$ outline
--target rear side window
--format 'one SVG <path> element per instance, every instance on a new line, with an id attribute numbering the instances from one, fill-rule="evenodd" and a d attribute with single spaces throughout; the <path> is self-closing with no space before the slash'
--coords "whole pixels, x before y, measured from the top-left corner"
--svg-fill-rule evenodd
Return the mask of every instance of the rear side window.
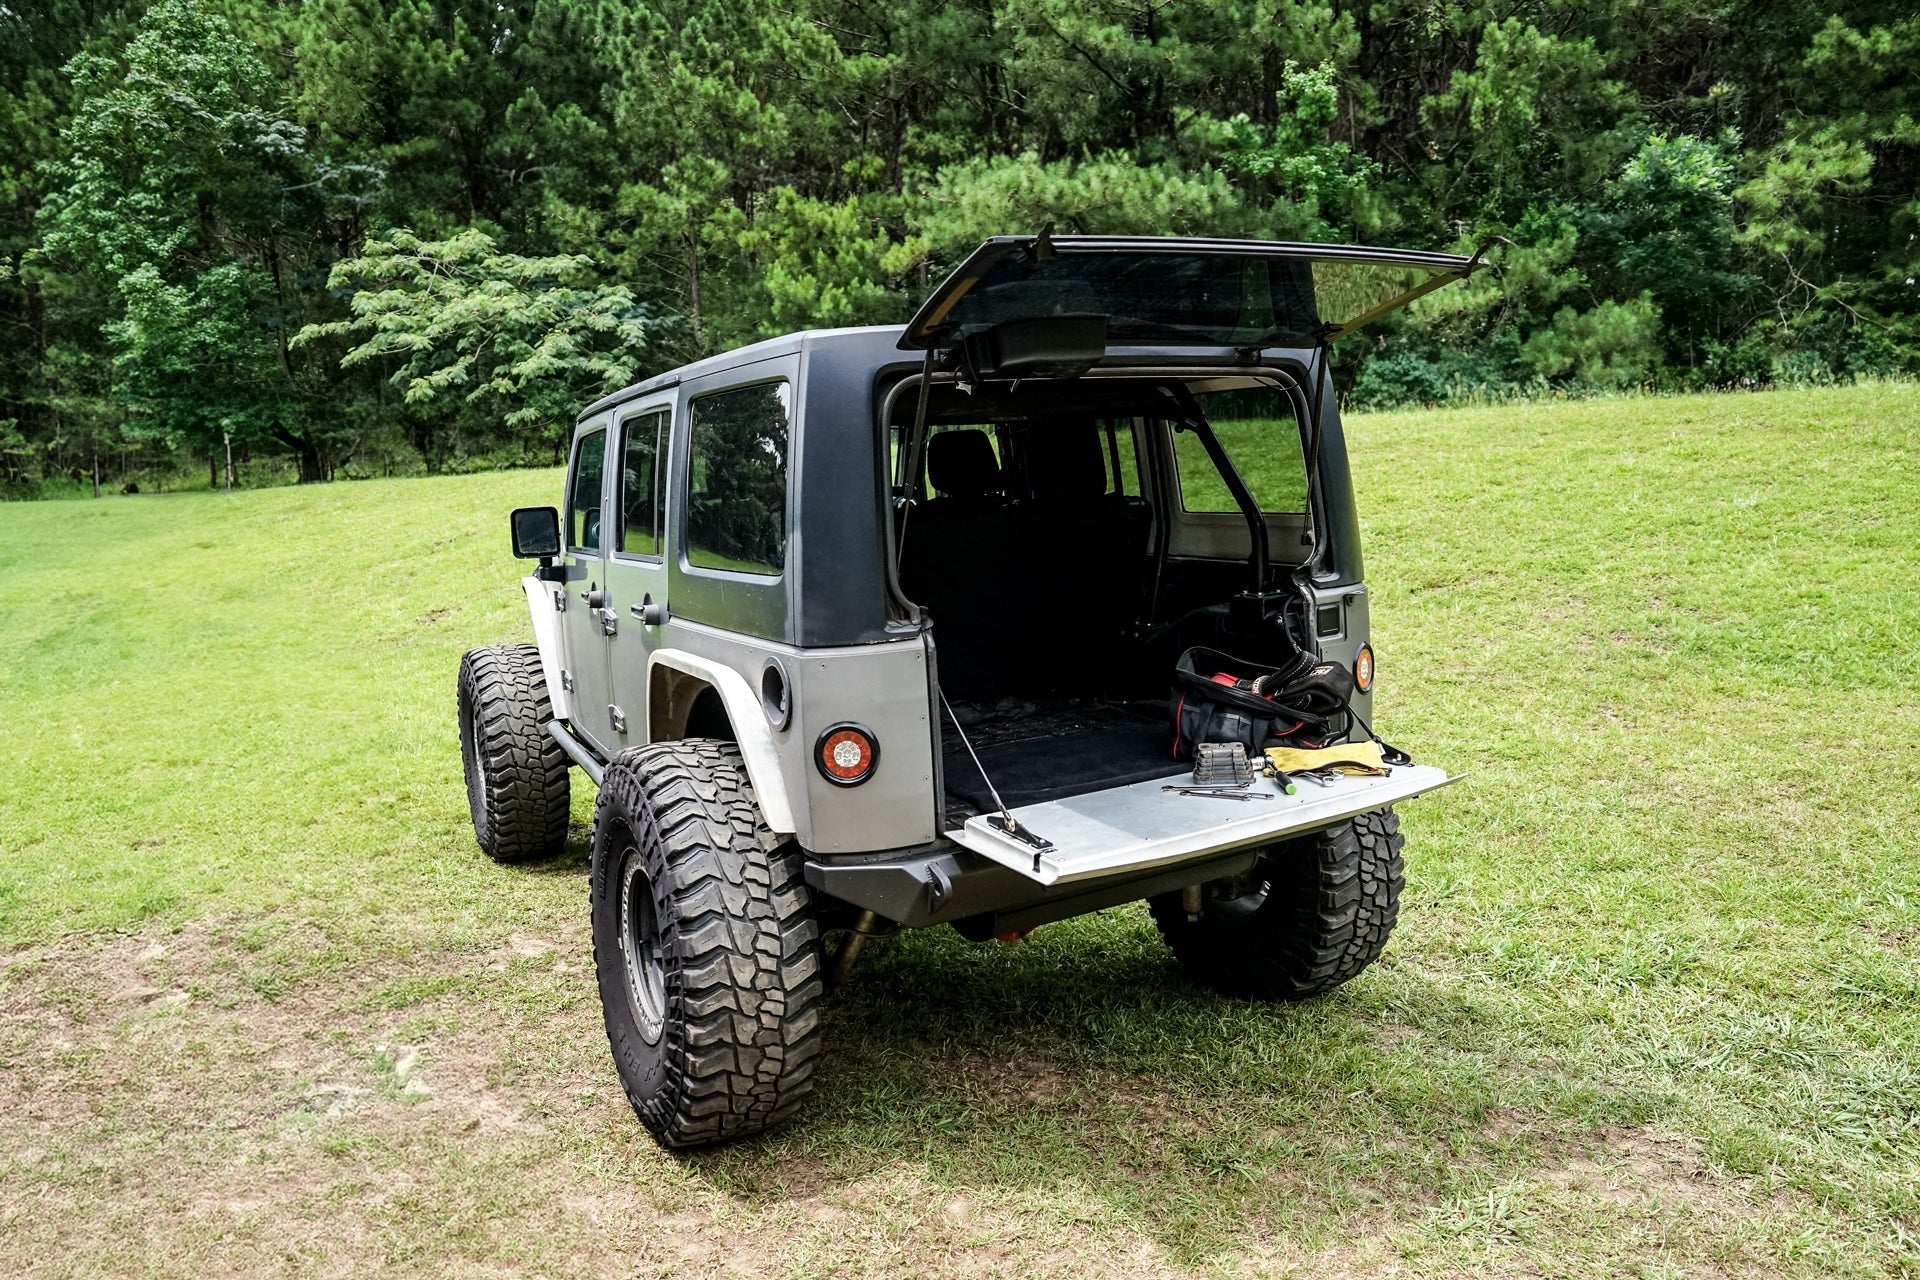
<path id="1" fill-rule="evenodd" d="M 661 555 L 665 465 L 669 416 L 663 410 L 627 420 L 623 425 L 617 509 L 621 518 L 617 550 L 622 553 L 649 556 Z"/>
<path id="2" fill-rule="evenodd" d="M 1135 421 L 1131 419 L 1105 420 L 1103 426 L 1108 464 L 1108 492 L 1114 494 L 1138 496 L 1143 492 L 1140 481 L 1135 439 Z"/>
<path id="3" fill-rule="evenodd" d="M 1263 513 L 1301 513 L 1307 509 L 1307 489 L 1301 437 L 1291 397 L 1278 387 L 1264 385 L 1198 394 L 1201 410 Z M 1237 513 L 1239 509 L 1197 435 L 1176 430 L 1174 439 L 1182 506 L 1186 511 Z"/>
<path id="4" fill-rule="evenodd" d="M 688 459 L 687 562 L 696 566 L 775 576 L 784 568 L 790 385 L 782 381 L 711 394 L 692 400 Z"/>
<path id="5" fill-rule="evenodd" d="M 577 447 L 569 491 L 568 544 L 571 549 L 598 551 L 602 543 L 602 496 L 606 432 L 602 428 L 582 437 Z"/>

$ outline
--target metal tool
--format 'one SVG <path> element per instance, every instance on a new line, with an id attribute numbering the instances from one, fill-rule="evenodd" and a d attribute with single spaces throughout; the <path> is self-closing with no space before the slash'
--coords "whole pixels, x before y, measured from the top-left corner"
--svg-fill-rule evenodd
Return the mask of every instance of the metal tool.
<path id="1" fill-rule="evenodd" d="M 1263 792 L 1254 792 L 1238 788 L 1226 788 L 1173 785 L 1169 784 L 1162 787 L 1163 792 L 1169 792 L 1191 796 L 1216 798 L 1240 801 L 1267 800 L 1272 798 L 1271 794 Z"/>
<path id="2" fill-rule="evenodd" d="M 1200 786 L 1229 786 L 1244 788 L 1253 782 L 1253 768 L 1243 746 L 1238 743 L 1201 743 L 1196 746 L 1194 766 L 1192 772 L 1193 784 Z"/>
<path id="3" fill-rule="evenodd" d="M 1279 790 L 1288 795 L 1297 794 L 1298 788 L 1290 776 L 1268 764 L 1263 771 L 1263 775 L 1273 779 Z"/>

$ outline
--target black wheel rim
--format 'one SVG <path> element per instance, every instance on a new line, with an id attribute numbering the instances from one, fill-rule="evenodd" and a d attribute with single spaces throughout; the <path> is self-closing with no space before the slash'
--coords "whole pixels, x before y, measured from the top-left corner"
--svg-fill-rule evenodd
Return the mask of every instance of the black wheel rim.
<path id="1" fill-rule="evenodd" d="M 658 1043 L 664 1030 L 666 1015 L 665 967 L 651 883 L 637 850 L 630 845 L 623 856 L 619 912 L 619 938 L 630 1008 L 636 1027 L 648 1044 Z"/>

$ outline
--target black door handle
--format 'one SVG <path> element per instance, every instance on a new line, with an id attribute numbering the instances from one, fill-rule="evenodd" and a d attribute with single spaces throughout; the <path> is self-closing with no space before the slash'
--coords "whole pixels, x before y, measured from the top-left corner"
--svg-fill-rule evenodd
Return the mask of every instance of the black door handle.
<path id="1" fill-rule="evenodd" d="M 601 589 L 593 589 L 580 592 L 580 597 L 589 608 L 597 609 L 605 606 L 607 602 L 607 593 Z"/>

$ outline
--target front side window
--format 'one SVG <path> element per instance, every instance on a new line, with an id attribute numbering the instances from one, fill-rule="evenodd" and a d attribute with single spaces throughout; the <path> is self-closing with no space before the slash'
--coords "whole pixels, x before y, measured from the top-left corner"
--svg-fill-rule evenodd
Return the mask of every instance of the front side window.
<path id="1" fill-rule="evenodd" d="M 582 437 L 577 447 L 569 490 L 568 543 L 570 549 L 598 552 L 601 546 L 602 496 L 606 431 L 602 428 Z"/>
<path id="2" fill-rule="evenodd" d="M 617 504 L 620 520 L 620 531 L 616 549 L 622 553 L 649 556 L 661 555 L 664 502 L 664 482 L 669 416 L 662 410 L 627 420 L 622 426 L 621 466 Z"/>
<path id="3" fill-rule="evenodd" d="M 1202 393 L 1195 398 L 1262 513 L 1304 513 L 1307 508 L 1307 488 L 1301 436 L 1291 397 L 1278 386 L 1264 385 Z M 1175 431 L 1174 440 L 1182 507 L 1187 511 L 1236 513 L 1240 510 L 1198 436 L 1189 431 Z"/>
<path id="4" fill-rule="evenodd" d="M 686 527 L 688 563 L 696 566 L 775 576 L 783 571 L 786 534 L 787 461 L 791 389 L 783 380 L 717 393 L 691 401 Z"/>

